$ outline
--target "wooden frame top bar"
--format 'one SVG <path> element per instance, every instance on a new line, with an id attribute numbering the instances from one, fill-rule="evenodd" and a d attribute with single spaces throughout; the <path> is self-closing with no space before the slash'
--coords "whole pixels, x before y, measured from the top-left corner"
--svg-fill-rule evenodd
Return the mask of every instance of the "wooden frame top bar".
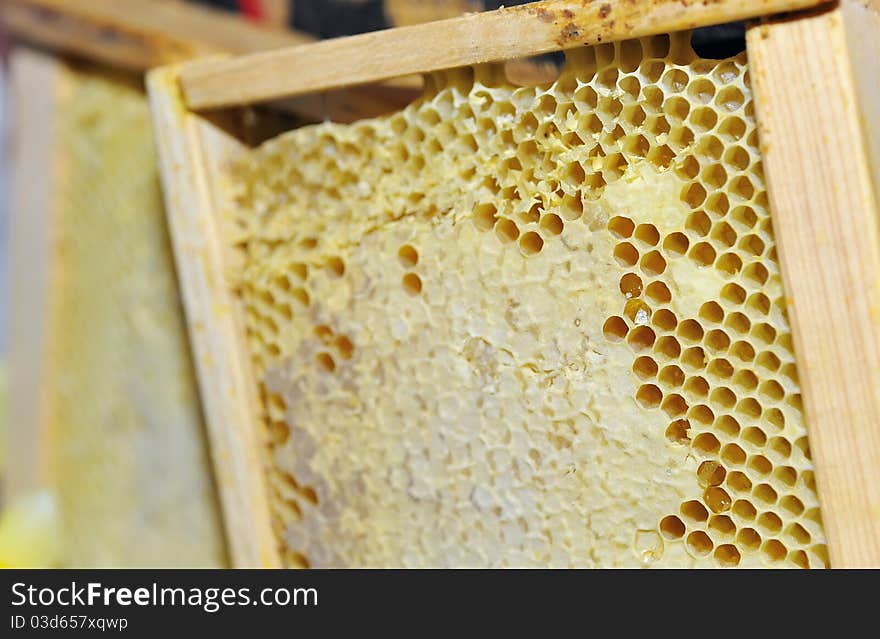
<path id="1" fill-rule="evenodd" d="M 310 36 L 276 28 L 263 27 L 226 12 L 205 7 L 194 7 L 180 2 L 132 0 L 3 0 L 0 18 L 12 34 L 23 39 L 134 71 L 143 71 L 165 64 L 187 60 L 202 55 L 224 53 L 240 54 L 309 43 L 315 39 Z"/>
<path id="2" fill-rule="evenodd" d="M 825 0 L 632 0 L 602 1 L 547 0 L 435 22 L 398 28 L 226 59 L 198 61 L 187 65 L 181 70 L 181 83 L 188 106 L 194 110 L 242 105 L 384 80 L 400 76 L 512 58 L 529 56 L 573 47 L 684 30 L 697 27 L 814 7 Z"/>
<path id="3" fill-rule="evenodd" d="M 133 72 L 141 72 L 163 65 L 211 55 L 238 55 L 315 42 L 309 34 L 253 24 L 238 15 L 215 9 L 164 0 L 0 0 L 0 21 L 12 36 L 21 40 Z M 363 87 L 323 100 L 318 96 L 306 96 L 285 104 L 285 109 L 316 120 L 328 118 L 344 122 L 399 109 L 420 94 L 422 85 L 420 77 L 398 78 L 379 87 Z"/>

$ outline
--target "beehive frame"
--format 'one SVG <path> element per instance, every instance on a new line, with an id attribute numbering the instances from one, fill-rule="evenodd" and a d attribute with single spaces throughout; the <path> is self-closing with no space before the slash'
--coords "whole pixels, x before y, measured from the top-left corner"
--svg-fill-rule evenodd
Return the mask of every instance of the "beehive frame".
<path id="1" fill-rule="evenodd" d="M 201 62 L 153 73 L 149 82 L 171 225 L 234 562 L 242 566 L 278 566 L 280 560 L 269 521 L 255 385 L 244 343 L 241 310 L 225 279 L 233 262 L 219 239 L 224 193 L 219 186 L 224 167 L 244 148 L 219 117 L 198 115 L 193 109 L 233 106 L 391 77 L 696 27 L 737 19 L 763 17 L 748 28 L 747 44 L 764 164 L 788 302 L 832 567 L 880 566 L 880 493 L 875 470 L 880 462 L 880 224 L 876 199 L 880 181 L 880 96 L 877 92 L 880 10 L 875 2 L 844 0 L 797 14 L 769 17 L 783 11 L 810 9 L 816 2 L 721 2 L 717 3 L 633 2 L 625 5 L 542 2 L 523 7 L 240 58 Z M 282 73 L 285 68 L 298 68 L 297 74 Z"/>

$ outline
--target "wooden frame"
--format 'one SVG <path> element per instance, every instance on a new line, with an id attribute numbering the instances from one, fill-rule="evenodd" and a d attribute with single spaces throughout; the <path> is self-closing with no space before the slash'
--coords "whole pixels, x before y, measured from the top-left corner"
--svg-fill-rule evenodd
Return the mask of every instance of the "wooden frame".
<path id="1" fill-rule="evenodd" d="M 46 375 L 45 333 L 47 327 L 53 198 L 53 125 L 57 100 L 56 90 L 59 65 L 51 56 L 23 49 L 11 57 L 12 94 L 14 99 L 13 118 L 26 114 L 12 135 L 12 199 L 10 211 L 11 297 L 15 312 L 10 314 L 10 367 L 14 372 L 9 381 L 9 422 L 7 451 L 17 451 L 8 455 L 5 495 L 10 498 L 43 488 L 47 479 L 44 438 L 45 409 L 40 380 Z"/>
<path id="2" fill-rule="evenodd" d="M 858 67 L 877 74 L 880 8 L 872 1 L 842 0 L 807 13 L 769 19 L 749 26 L 748 45 L 765 164 L 788 293 L 805 406 L 833 567 L 880 566 L 880 488 L 876 482 L 880 456 L 880 214 L 877 197 L 880 192 L 880 97 L 876 85 L 853 71 Z M 265 500 L 256 498 L 256 475 L 260 475 L 259 442 L 250 389 L 237 309 L 222 286 L 225 250 L 217 243 L 220 222 L 210 186 L 212 173 L 236 146 L 232 137 L 195 110 L 237 105 L 451 67 L 814 7 L 821 3 L 770 1 L 743 3 L 631 2 L 625 8 L 554 1 L 233 59 L 199 62 L 153 72 L 149 82 L 169 212 L 193 341 L 200 356 L 198 372 L 213 439 L 222 460 L 235 455 L 232 481 L 224 484 L 223 502 L 239 517 L 244 511 L 263 518 Z M 245 564 L 275 565 L 266 520 L 257 519 L 258 534 L 243 533 L 236 541 Z"/>
<path id="3" fill-rule="evenodd" d="M 832 566 L 846 567 L 880 566 L 880 382 L 880 177 L 880 6 L 845 0 L 832 10 L 788 20 L 775 20 L 752 28 L 747 37 L 765 169 L 792 324 L 813 456 Z"/>
<path id="4" fill-rule="evenodd" d="M 260 26 L 225 12 L 179 2 L 134 0 L 90 0 L 86 2 L 71 2 L 67 0 L 5 0 L 0 8 L 0 20 L 12 36 L 27 42 L 135 72 L 142 72 L 161 65 L 202 57 L 252 53 L 314 42 L 314 38 L 306 34 L 275 27 Z M 314 120 L 330 119 L 343 122 L 396 110 L 411 101 L 420 91 L 421 83 L 417 77 L 398 79 L 382 86 L 364 87 L 354 91 L 337 92 L 324 97 L 309 96 L 285 102 L 285 109 Z"/>

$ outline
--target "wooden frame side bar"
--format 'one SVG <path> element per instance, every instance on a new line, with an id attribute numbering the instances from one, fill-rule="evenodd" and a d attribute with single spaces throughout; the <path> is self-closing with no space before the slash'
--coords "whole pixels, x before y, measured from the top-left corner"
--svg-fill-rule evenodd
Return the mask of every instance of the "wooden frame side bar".
<path id="1" fill-rule="evenodd" d="M 629 2 L 578 2 L 567 0 L 545 0 L 524 5 L 435 22 L 392 29 L 223 60 L 197 62 L 182 68 L 181 79 L 187 104 L 195 110 L 246 104 L 384 80 L 401 76 L 544 53 L 579 46 L 652 35 L 816 6 L 822 0 L 715 0 L 711 2 L 692 0 L 633 0 Z"/>
<path id="2" fill-rule="evenodd" d="M 880 174 L 875 163 L 880 156 L 880 76 L 870 74 L 880 59 L 880 13 L 863 1 L 844 0 L 831 10 L 791 20 L 775 20 L 750 28 L 746 37 L 763 158 L 790 315 L 817 482 L 832 567 L 880 567 L 880 404 Z M 859 61 L 874 60 L 864 68 Z"/>
<path id="3" fill-rule="evenodd" d="M 220 127 L 185 110 L 181 103 L 175 67 L 165 67 L 148 74 L 148 85 L 168 219 L 199 384 L 232 563 L 236 567 L 279 567 L 280 560 L 271 522 L 265 473 L 253 471 L 264 467 L 256 387 L 244 343 L 245 335 L 240 311 L 225 278 L 227 250 L 222 243 L 219 194 L 213 189 L 220 166 L 243 149 L 239 141 Z"/>
<path id="4" fill-rule="evenodd" d="M 8 434 L 5 485 L 5 498 L 9 501 L 46 486 L 48 469 L 45 454 L 45 398 L 42 391 L 47 366 L 46 319 L 48 315 L 52 239 L 53 183 L 55 179 L 55 161 L 53 150 L 55 110 L 58 102 L 59 63 L 50 56 L 24 48 L 15 48 L 10 56 L 11 86 L 14 102 L 12 136 L 11 207 L 10 211 L 11 301 L 14 311 L 10 313 L 10 371 L 8 393 Z"/>

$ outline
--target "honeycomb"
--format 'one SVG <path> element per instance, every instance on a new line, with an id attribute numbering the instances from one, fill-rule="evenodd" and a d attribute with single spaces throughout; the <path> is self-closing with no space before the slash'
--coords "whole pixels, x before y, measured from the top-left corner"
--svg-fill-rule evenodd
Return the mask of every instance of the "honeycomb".
<path id="1" fill-rule="evenodd" d="M 59 64 L 54 129 L 52 269 L 50 273 L 46 376 L 44 394 L 47 410 L 47 461 L 52 489 L 58 500 L 64 535 L 63 563 L 72 566 L 219 566 L 225 564 L 225 547 L 203 434 L 203 427 L 159 186 L 147 99 L 139 82 L 92 67 Z"/>
<path id="2" fill-rule="evenodd" d="M 228 240 L 242 262 L 230 276 L 245 310 L 248 341 L 263 400 L 274 526 L 285 561 L 292 566 L 514 566 L 823 567 L 828 561 L 758 143 L 745 54 L 722 60 L 701 59 L 692 51 L 688 32 L 571 50 L 558 80 L 546 86 L 513 87 L 498 64 L 450 70 L 430 76 L 425 96 L 397 114 L 347 125 L 328 123 L 291 130 L 249 151 L 232 173 L 234 205 L 227 211 Z"/>

